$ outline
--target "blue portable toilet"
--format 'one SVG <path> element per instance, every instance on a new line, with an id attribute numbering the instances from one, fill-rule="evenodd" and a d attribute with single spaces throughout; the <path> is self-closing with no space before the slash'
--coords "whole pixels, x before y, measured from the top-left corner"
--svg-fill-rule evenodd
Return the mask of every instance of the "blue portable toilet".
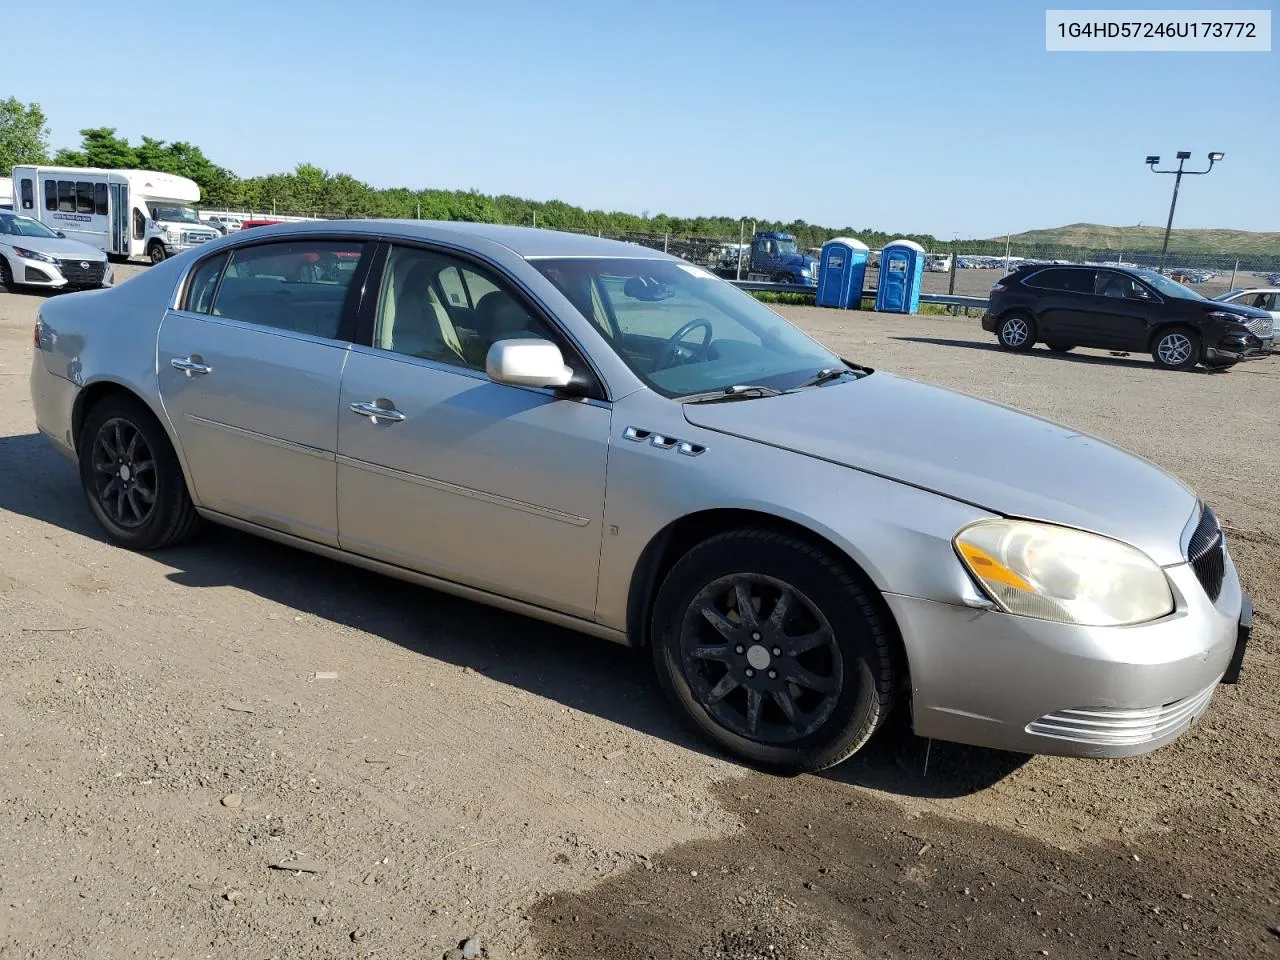
<path id="1" fill-rule="evenodd" d="M 838 237 L 827 241 L 821 248 L 818 284 L 815 300 L 817 306 L 847 309 L 860 307 L 868 257 L 868 247 L 856 238 Z"/>
<path id="2" fill-rule="evenodd" d="M 876 310 L 882 312 L 914 313 L 918 312 L 920 292 L 926 256 L 924 248 L 917 243 L 904 239 L 898 239 L 884 245 L 881 251 L 876 301 Z"/>

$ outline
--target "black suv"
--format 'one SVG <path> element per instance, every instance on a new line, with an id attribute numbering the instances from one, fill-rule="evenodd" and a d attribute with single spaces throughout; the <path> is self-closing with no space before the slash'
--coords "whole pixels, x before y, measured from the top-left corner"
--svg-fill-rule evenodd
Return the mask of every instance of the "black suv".
<path id="1" fill-rule="evenodd" d="M 1272 319 L 1266 311 L 1211 300 L 1151 269 L 1040 264 L 1020 267 L 993 286 L 982 329 L 995 333 L 1002 348 L 1024 352 L 1040 341 L 1058 353 L 1078 346 L 1151 353 L 1158 366 L 1184 371 L 1202 363 L 1209 367 L 1229 367 L 1241 360 L 1269 355 L 1272 347 Z"/>

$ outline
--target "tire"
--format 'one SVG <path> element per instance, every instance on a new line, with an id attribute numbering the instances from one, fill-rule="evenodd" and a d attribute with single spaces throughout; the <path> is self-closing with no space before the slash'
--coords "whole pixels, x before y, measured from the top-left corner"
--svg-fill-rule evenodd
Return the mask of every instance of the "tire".
<path id="1" fill-rule="evenodd" d="M 5 256 L 0 253 L 0 290 L 9 291 L 13 290 L 15 285 L 13 279 L 11 268 Z"/>
<path id="2" fill-rule="evenodd" d="M 1001 348 L 1016 352 L 1027 352 L 1034 346 L 1036 337 L 1036 326 L 1034 318 L 1029 314 L 1021 312 L 1013 312 L 1002 317 L 997 328 L 997 337 Z"/>
<path id="3" fill-rule="evenodd" d="M 145 551 L 172 546 L 193 535 L 201 523 L 189 495 L 179 461 L 160 423 L 138 399 L 119 394 L 108 396 L 90 410 L 82 427 L 79 454 L 81 483 L 91 512 L 112 543 L 129 549 Z"/>
<path id="4" fill-rule="evenodd" d="M 1058 353 L 1067 353 L 1076 348 L 1075 345 L 1071 345 L 1058 343 L 1047 343 L 1046 346 L 1051 352 Z"/>
<path id="5" fill-rule="evenodd" d="M 1158 332 L 1152 344 L 1152 356 L 1157 366 L 1163 369 L 1183 371 L 1192 369 L 1200 362 L 1202 353 L 1200 336 L 1187 327 L 1175 327 Z"/>
<path id="6" fill-rule="evenodd" d="M 673 566 L 658 592 L 651 625 L 652 651 L 659 681 L 668 697 L 703 738 L 757 767 L 790 773 L 818 771 L 842 762 L 860 749 L 883 723 L 890 709 L 895 676 L 893 635 L 890 627 L 846 562 L 791 535 L 757 529 L 738 529 L 715 535 L 694 548 Z M 739 584 L 748 592 L 753 623 L 740 624 L 736 600 Z M 773 621 L 783 590 L 791 597 L 778 629 Z"/>
<path id="7" fill-rule="evenodd" d="M 158 264 L 162 262 L 166 259 L 167 253 L 163 244 L 159 241 L 153 241 L 147 246 L 147 255 L 152 265 Z"/>

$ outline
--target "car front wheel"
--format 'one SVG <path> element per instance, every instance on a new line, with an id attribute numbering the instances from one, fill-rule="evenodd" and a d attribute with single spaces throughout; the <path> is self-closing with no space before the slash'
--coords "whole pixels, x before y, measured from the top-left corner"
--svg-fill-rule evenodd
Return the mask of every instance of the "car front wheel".
<path id="1" fill-rule="evenodd" d="M 166 258 L 166 250 L 163 244 L 158 241 L 152 241 L 147 250 L 148 258 L 153 265 L 163 262 Z"/>
<path id="2" fill-rule="evenodd" d="M 1007 315 L 1001 320 L 997 330 L 998 341 L 1002 347 L 1008 350 L 1022 352 L 1030 350 L 1036 341 L 1035 320 L 1028 314 L 1018 312 Z"/>
<path id="3" fill-rule="evenodd" d="M 1201 344 L 1198 335 L 1188 328 L 1179 327 L 1160 333 L 1154 343 L 1152 353 L 1156 365 L 1164 369 L 1175 370 L 1188 370 L 1196 366 L 1201 357 Z"/>
<path id="4" fill-rule="evenodd" d="M 698 545 L 676 563 L 662 585 L 654 609 L 651 636 L 658 677 L 667 695 L 703 737 L 754 765 L 789 772 L 817 771 L 837 764 L 862 748 L 889 712 L 895 672 L 891 631 L 868 593 L 843 560 L 788 534 L 745 528 L 720 534 Z"/>
<path id="5" fill-rule="evenodd" d="M 187 490 L 180 463 L 161 425 L 139 400 L 119 395 L 105 398 L 89 411 L 82 429 L 79 456 L 81 482 L 91 511 L 111 542 L 134 550 L 151 550 L 173 545 L 190 536 L 199 527 L 199 518 Z"/>

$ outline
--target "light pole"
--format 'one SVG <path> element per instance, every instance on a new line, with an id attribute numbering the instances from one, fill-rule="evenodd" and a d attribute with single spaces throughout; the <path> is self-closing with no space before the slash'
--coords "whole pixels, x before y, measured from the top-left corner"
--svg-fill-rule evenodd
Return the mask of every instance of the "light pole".
<path id="1" fill-rule="evenodd" d="M 1181 180 L 1183 174 L 1192 175 L 1203 175 L 1211 171 L 1215 162 L 1220 161 L 1225 157 L 1223 152 L 1212 152 L 1208 154 L 1209 166 L 1204 170 L 1184 170 L 1185 161 L 1191 157 L 1191 153 L 1187 151 L 1178 151 L 1175 157 L 1179 160 L 1177 170 L 1157 170 L 1155 165 L 1160 162 L 1160 157 L 1155 155 L 1147 155 L 1146 162 L 1154 173 L 1176 175 L 1168 219 L 1161 252 L 1158 270 L 1162 274 Z"/>

